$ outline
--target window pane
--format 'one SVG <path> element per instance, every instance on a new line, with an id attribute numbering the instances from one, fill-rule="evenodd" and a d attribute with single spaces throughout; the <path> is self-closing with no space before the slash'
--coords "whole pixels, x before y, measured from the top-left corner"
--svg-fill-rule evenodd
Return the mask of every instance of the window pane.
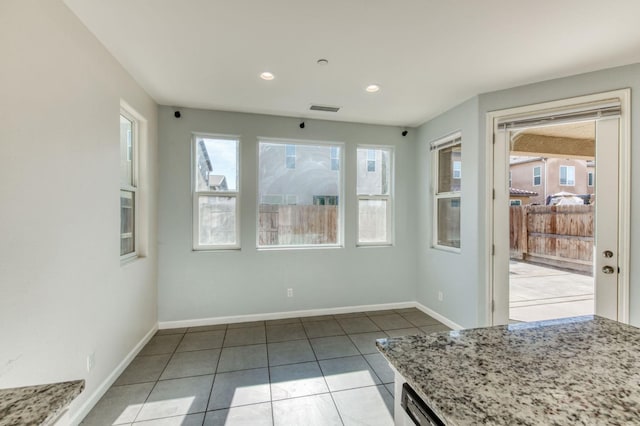
<path id="1" fill-rule="evenodd" d="M 120 233 L 120 240 L 121 244 L 120 251 L 121 256 L 134 252 L 135 246 L 135 231 L 134 227 L 135 221 L 135 193 L 130 191 L 124 191 L 120 190 L 120 197 L 121 222 Z"/>
<path id="2" fill-rule="evenodd" d="M 460 191 L 461 187 L 461 174 L 455 174 L 454 163 L 459 162 L 461 163 L 461 145 L 459 144 L 451 147 L 440 149 L 438 152 L 438 193 L 447 192 L 453 192 Z"/>
<path id="3" fill-rule="evenodd" d="M 260 246 L 297 245 L 323 245 L 339 243 L 339 204 L 341 200 L 340 191 L 340 172 L 332 168 L 332 157 L 340 156 L 340 146 L 300 144 L 296 145 L 268 142 L 259 142 L 259 231 L 258 242 Z M 294 160 L 293 164 L 288 163 L 290 158 Z"/>
<path id="4" fill-rule="evenodd" d="M 198 240 L 199 244 L 204 246 L 225 245 L 236 245 L 237 241 L 236 232 L 236 197 L 206 196 L 200 196 L 198 200 L 199 208 L 199 233 Z"/>
<path id="5" fill-rule="evenodd" d="M 385 243 L 389 241 L 388 236 L 387 223 L 388 225 L 387 216 L 388 209 L 387 206 L 387 200 L 359 200 L 359 204 L 358 241 L 362 243 Z"/>
<path id="6" fill-rule="evenodd" d="M 134 186 L 133 173 L 133 135 L 134 127 L 133 122 L 122 115 L 120 115 L 120 148 L 121 184 L 129 186 Z"/>
<path id="7" fill-rule="evenodd" d="M 387 149 L 369 149 L 357 148 L 357 193 L 360 195 L 389 195 L 391 187 L 391 150 Z M 375 166 L 378 161 L 378 167 Z M 374 166 L 370 167 L 372 162 Z"/>
<path id="8" fill-rule="evenodd" d="M 460 198 L 446 198 L 437 200 L 437 207 L 438 221 L 437 236 L 436 240 L 438 245 L 459 248 L 460 246 Z"/>
<path id="9" fill-rule="evenodd" d="M 202 138 L 198 137 L 196 145 L 196 163 L 194 169 L 196 175 L 195 180 L 196 191 L 237 191 L 238 179 L 238 169 L 237 160 L 238 140 L 207 138 Z"/>

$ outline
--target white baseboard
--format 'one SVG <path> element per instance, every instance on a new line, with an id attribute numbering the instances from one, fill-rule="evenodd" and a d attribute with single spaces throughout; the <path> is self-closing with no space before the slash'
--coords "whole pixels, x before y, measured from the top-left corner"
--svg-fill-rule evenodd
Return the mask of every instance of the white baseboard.
<path id="1" fill-rule="evenodd" d="M 270 320 L 312 316 L 330 315 L 346 313 L 393 309 L 401 309 L 405 308 L 416 307 L 416 302 L 410 302 L 403 302 L 369 305 L 348 306 L 344 307 L 305 310 L 270 313 L 231 316 L 172 321 L 163 321 L 158 324 L 158 329 L 165 329 L 189 327 L 245 322 Z"/>
<path id="2" fill-rule="evenodd" d="M 450 320 L 442 315 L 423 305 L 417 302 L 414 302 L 414 306 L 418 309 L 454 330 L 460 330 L 465 328 Z"/>
<path id="3" fill-rule="evenodd" d="M 157 325 L 154 325 L 151 329 L 135 346 L 89 397 L 80 408 L 71 414 L 70 412 L 68 424 L 73 425 L 78 425 L 97 403 L 132 361 L 156 333 L 158 329 Z"/>

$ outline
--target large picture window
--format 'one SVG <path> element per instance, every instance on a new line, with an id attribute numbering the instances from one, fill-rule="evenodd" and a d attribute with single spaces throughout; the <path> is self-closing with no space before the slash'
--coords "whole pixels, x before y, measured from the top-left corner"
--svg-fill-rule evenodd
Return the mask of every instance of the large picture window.
<path id="1" fill-rule="evenodd" d="M 195 250 L 239 248 L 239 221 L 238 216 L 239 184 L 238 180 L 239 174 L 238 157 L 239 153 L 239 141 L 234 138 L 200 135 L 194 135 L 193 140 L 193 208 L 194 216 L 193 225 L 194 229 L 193 242 Z"/>
<path id="2" fill-rule="evenodd" d="M 461 206 L 462 142 L 460 133 L 436 141 L 431 144 L 434 187 L 433 201 L 434 213 L 433 247 L 442 248 L 456 251 L 460 250 L 460 210 Z"/>
<path id="3" fill-rule="evenodd" d="M 363 148 L 357 147 L 357 185 L 358 207 L 358 245 L 388 245 L 392 243 L 392 202 L 393 180 L 393 152 L 391 148 Z"/>
<path id="4" fill-rule="evenodd" d="M 258 179 L 259 186 L 258 233 L 258 248 L 275 247 L 339 246 L 342 242 L 341 232 L 342 177 L 339 165 L 342 157 L 342 145 L 338 144 L 284 142 L 275 140 L 260 140 L 259 145 L 259 156 Z"/>

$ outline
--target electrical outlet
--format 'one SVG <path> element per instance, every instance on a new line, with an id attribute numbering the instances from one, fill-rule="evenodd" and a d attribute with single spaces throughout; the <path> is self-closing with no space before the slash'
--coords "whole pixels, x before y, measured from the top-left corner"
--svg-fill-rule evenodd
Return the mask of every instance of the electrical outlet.
<path id="1" fill-rule="evenodd" d="M 89 354 L 86 359 L 86 364 L 87 372 L 91 372 L 95 364 L 95 352 L 93 352 Z"/>
<path id="2" fill-rule="evenodd" d="M 292 298 L 293 296 L 293 288 L 288 288 L 287 291 L 287 296 L 288 298 Z"/>
<path id="3" fill-rule="evenodd" d="M 438 293 L 438 301 L 442 302 L 443 300 L 443 293 L 444 292 L 440 291 Z"/>

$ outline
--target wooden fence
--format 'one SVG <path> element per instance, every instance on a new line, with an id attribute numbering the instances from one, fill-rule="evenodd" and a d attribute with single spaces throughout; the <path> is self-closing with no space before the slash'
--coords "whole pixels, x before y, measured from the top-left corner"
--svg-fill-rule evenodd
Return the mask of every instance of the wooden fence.
<path id="1" fill-rule="evenodd" d="M 326 244 L 334 244 L 338 242 L 337 236 L 338 206 L 332 205 L 277 205 L 259 204 L 259 244 L 264 246 L 275 245 Z"/>
<path id="2" fill-rule="evenodd" d="M 592 272 L 594 233 L 594 205 L 568 205 L 564 206 L 510 206 L 510 240 L 511 258 L 584 272 Z"/>

